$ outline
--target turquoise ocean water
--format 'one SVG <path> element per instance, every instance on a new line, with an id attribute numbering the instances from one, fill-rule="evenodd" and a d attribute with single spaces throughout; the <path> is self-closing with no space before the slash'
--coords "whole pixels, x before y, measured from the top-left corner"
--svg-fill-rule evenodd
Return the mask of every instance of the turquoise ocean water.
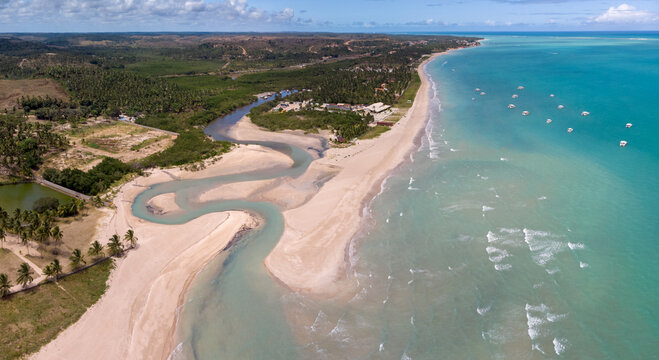
<path id="1" fill-rule="evenodd" d="M 274 207 L 256 204 L 269 225 L 248 235 L 229 255 L 217 259 L 200 274 L 193 284 L 179 322 L 181 344 L 172 357 L 210 359 L 650 359 L 659 354 L 659 215 L 659 140 L 659 100 L 659 35 L 577 34 L 556 36 L 546 34 L 531 36 L 487 36 L 482 46 L 445 54 L 425 67 L 434 84 L 430 119 L 418 150 L 388 179 L 367 210 L 368 225 L 350 248 L 351 273 L 359 282 L 358 293 L 349 301 L 308 298 L 288 291 L 269 278 L 261 263 L 282 232 L 282 217 Z M 629 141 L 627 147 L 618 147 L 621 140 Z"/>

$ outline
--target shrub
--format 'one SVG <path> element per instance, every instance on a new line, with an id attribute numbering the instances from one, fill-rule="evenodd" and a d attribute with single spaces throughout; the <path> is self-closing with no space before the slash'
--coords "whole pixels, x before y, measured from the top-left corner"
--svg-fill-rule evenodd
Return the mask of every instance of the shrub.
<path id="1" fill-rule="evenodd" d="M 53 210 L 58 208 L 59 204 L 59 200 L 55 198 L 51 197 L 41 197 L 35 201 L 32 207 L 32 208 L 35 212 L 42 213 L 48 210 Z"/>

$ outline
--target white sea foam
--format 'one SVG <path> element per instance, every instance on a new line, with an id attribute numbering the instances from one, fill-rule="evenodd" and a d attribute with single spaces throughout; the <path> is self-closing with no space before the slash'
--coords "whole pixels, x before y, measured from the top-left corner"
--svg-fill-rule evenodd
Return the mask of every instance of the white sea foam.
<path id="1" fill-rule="evenodd" d="M 488 306 L 481 307 L 477 307 L 476 311 L 477 311 L 478 314 L 482 316 L 486 313 L 491 309 L 491 304 L 486 305 Z"/>
<path id="2" fill-rule="evenodd" d="M 572 250 L 581 250 L 585 248 L 585 245 L 581 243 L 576 243 L 568 242 L 568 247 Z"/>
<path id="3" fill-rule="evenodd" d="M 412 360 L 412 358 L 408 355 L 407 354 L 405 350 L 401 357 L 401 360 Z"/>
<path id="4" fill-rule="evenodd" d="M 509 234 L 513 234 L 521 232 L 523 230 L 516 228 L 500 228 L 499 230 L 500 232 L 504 232 Z"/>
<path id="5" fill-rule="evenodd" d="M 494 266 L 495 270 L 500 271 L 506 271 L 511 269 L 512 267 L 512 265 L 510 264 L 494 264 Z"/>
<path id="6" fill-rule="evenodd" d="M 556 236 L 544 231 L 540 231 L 528 229 L 523 229 L 524 235 L 524 240 L 527 244 L 529 249 L 532 253 L 532 257 L 537 264 L 544 267 L 549 262 L 554 259 L 554 256 L 565 249 L 565 243 L 555 240 Z"/>
<path id="7" fill-rule="evenodd" d="M 553 340 L 554 350 L 557 356 L 558 355 L 562 355 L 567 349 L 568 343 L 566 339 L 562 339 L 554 338 Z"/>
<path id="8" fill-rule="evenodd" d="M 488 243 L 494 242 L 498 240 L 499 240 L 499 238 L 495 236 L 493 232 L 489 230 L 486 236 L 488 241 Z"/>
<path id="9" fill-rule="evenodd" d="M 580 264 L 580 268 L 586 268 L 590 266 L 588 263 L 582 262 L 580 260 L 579 266 Z"/>
<path id="10" fill-rule="evenodd" d="M 537 200 L 542 200 L 540 201 L 544 200 L 547 200 L 547 197 L 545 196 L 541 196 L 537 198 L 539 199 Z"/>
<path id="11" fill-rule="evenodd" d="M 547 311 L 546 316 L 547 320 L 550 322 L 555 322 L 560 320 L 566 317 L 568 315 L 566 314 L 555 314 L 548 312 Z"/>

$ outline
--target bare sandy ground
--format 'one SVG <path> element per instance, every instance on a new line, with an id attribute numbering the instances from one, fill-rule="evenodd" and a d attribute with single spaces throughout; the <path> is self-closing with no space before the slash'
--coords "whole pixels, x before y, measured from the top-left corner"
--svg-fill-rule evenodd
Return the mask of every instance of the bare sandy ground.
<path id="1" fill-rule="evenodd" d="M 110 218 L 100 226 L 97 239 L 104 244 L 112 234 L 124 234 L 127 229 L 132 228 L 139 239 L 137 249 L 129 251 L 127 256 L 117 260 L 117 267 L 110 276 L 108 292 L 83 315 L 81 319 L 34 355 L 33 359 L 165 359 L 169 355 L 175 324 L 177 309 L 182 302 L 185 291 L 197 273 L 231 241 L 236 233 L 246 226 L 254 226 L 256 220 L 249 214 L 242 212 L 225 212 L 208 214 L 181 225 L 162 225 L 148 222 L 132 216 L 131 206 L 133 199 L 148 186 L 160 182 L 183 178 L 201 178 L 241 172 L 248 168 L 253 170 L 290 165 L 290 159 L 282 154 L 256 145 L 241 146 L 201 171 L 189 172 L 178 169 L 156 170 L 147 177 L 140 177 L 122 187 L 115 199 L 116 210 Z M 172 197 L 166 196 L 155 201 L 166 211 L 176 210 Z M 255 158 L 269 160 L 263 162 L 253 161 Z"/>
<path id="2" fill-rule="evenodd" d="M 165 358 L 171 353 L 177 307 L 182 303 L 188 285 L 202 268 L 225 247 L 245 224 L 254 224 L 255 219 L 244 212 L 229 212 L 208 214 L 181 225 L 162 225 L 150 223 L 134 217 L 130 208 L 134 197 L 151 184 L 180 179 L 202 178 L 269 168 L 291 166 L 291 160 L 282 154 L 259 146 L 239 146 L 216 163 L 209 162 L 203 171 L 189 172 L 178 169 L 155 170 L 147 177 L 141 177 L 123 186 L 115 199 L 116 212 L 98 232 L 98 239 L 104 243 L 113 233 L 122 234 L 131 227 L 140 239 L 138 248 L 117 263 L 117 269 L 111 274 L 109 290 L 81 319 L 32 357 L 38 359 L 146 359 Z M 336 295 L 346 282 L 346 247 L 360 228 L 365 202 L 372 198 L 387 175 L 401 163 L 414 147 L 415 140 L 427 120 L 428 94 L 429 85 L 420 68 L 422 84 L 412 109 L 392 129 L 376 139 L 362 141 L 348 148 L 328 150 L 325 157 L 313 162 L 305 174 L 296 179 L 279 179 L 224 185 L 200 195 L 200 202 L 236 197 L 272 201 L 284 208 L 286 227 L 283 237 L 264 263 L 273 276 L 294 290 L 320 295 Z M 232 129 L 231 137 L 240 139 L 282 141 L 298 146 L 317 156 L 323 142 L 323 138 L 292 131 L 274 133 L 261 130 L 245 118 Z M 152 200 L 152 205 L 165 213 L 177 210 L 173 194 L 165 194 Z"/>
<path id="3" fill-rule="evenodd" d="M 312 168 L 325 165 L 337 166 L 341 168 L 338 174 L 326 183 L 314 197 L 302 206 L 284 212 L 286 226 L 282 238 L 266 259 L 265 263 L 271 274 L 292 289 L 304 293 L 326 296 L 334 296 L 352 287 L 346 274 L 346 252 L 350 241 L 359 230 L 365 203 L 373 197 L 388 174 L 402 163 L 415 146 L 415 141 L 428 119 L 429 83 L 422 69 L 423 63 L 418 69 L 422 82 L 413 105 L 406 115 L 394 125 L 392 129 L 376 139 L 361 141 L 357 144 L 348 148 L 329 149 L 325 157 L 314 162 Z"/>

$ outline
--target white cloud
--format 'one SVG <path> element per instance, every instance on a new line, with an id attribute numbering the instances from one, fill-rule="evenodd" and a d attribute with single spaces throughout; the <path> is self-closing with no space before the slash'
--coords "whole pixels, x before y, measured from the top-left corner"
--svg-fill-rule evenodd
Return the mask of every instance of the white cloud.
<path id="1" fill-rule="evenodd" d="M 275 12 L 269 12 L 250 5 L 247 0 L 224 0 L 220 1 L 204 0 L 0 0 L 0 24 L 10 25 L 15 22 L 37 22 L 41 24 L 54 24 L 63 20 L 68 21 L 82 21 L 108 23 L 121 23 L 132 22 L 162 24 L 163 20 L 181 24 L 195 22 L 250 23 L 290 23 L 294 16 L 293 9 L 288 8 Z"/>
<path id="2" fill-rule="evenodd" d="M 650 23 L 659 21 L 659 17 L 658 15 L 646 10 L 638 10 L 635 6 L 624 3 L 616 7 L 611 7 L 604 13 L 594 19 L 595 22 L 602 23 Z"/>

